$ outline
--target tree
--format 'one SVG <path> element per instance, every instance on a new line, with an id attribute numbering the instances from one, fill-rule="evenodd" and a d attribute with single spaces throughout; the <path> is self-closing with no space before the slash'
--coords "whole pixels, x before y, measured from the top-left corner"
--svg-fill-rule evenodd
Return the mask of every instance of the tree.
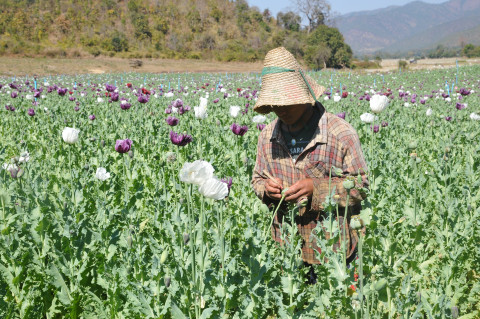
<path id="1" fill-rule="evenodd" d="M 307 42 L 308 45 L 307 52 L 310 52 L 312 61 L 315 60 L 314 50 L 309 47 L 318 48 L 322 48 L 324 46 L 328 47 L 331 51 L 331 53 L 325 64 L 328 67 L 340 68 L 338 67 L 349 67 L 351 59 L 353 55 L 351 48 L 344 41 L 342 34 L 336 28 L 332 28 L 325 25 L 320 25 L 309 36 Z"/>
<path id="2" fill-rule="evenodd" d="M 298 10 L 302 14 L 308 19 L 309 23 L 307 27 L 307 32 L 309 33 L 320 25 L 324 25 L 326 20 L 329 16 L 331 7 L 327 0 L 295 0 Z"/>
<path id="3" fill-rule="evenodd" d="M 294 31 L 299 31 L 300 29 L 301 17 L 291 11 L 285 13 L 279 12 L 277 15 L 277 24 L 287 30 Z"/>
<path id="4" fill-rule="evenodd" d="M 315 46 L 311 46 L 307 47 L 305 55 L 305 60 L 310 68 L 316 69 L 327 68 L 327 62 L 331 56 L 331 50 L 325 43 L 321 43 Z"/>

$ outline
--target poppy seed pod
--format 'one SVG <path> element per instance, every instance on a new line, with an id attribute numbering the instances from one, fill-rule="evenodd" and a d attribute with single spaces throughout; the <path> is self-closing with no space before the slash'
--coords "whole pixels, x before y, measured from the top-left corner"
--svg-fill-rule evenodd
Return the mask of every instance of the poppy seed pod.
<path id="1" fill-rule="evenodd" d="M 102 147 L 105 147 L 105 141 L 103 140 L 101 140 L 100 143 Z"/>
<path id="2" fill-rule="evenodd" d="M 168 288 L 170 286 L 171 282 L 171 278 L 170 276 L 166 276 L 164 279 L 165 286 Z"/>
<path id="3" fill-rule="evenodd" d="M 361 229 L 364 225 L 364 223 L 362 219 L 358 216 L 353 216 L 350 222 L 350 227 L 354 230 L 356 230 Z"/>
<path id="4" fill-rule="evenodd" d="M 184 245 L 187 245 L 189 243 L 190 237 L 188 233 L 184 233 L 183 235 L 183 239 Z"/>
<path id="5" fill-rule="evenodd" d="M 408 146 L 409 149 L 413 149 L 417 148 L 417 142 L 415 141 L 411 141 Z"/>
<path id="6" fill-rule="evenodd" d="M 346 179 L 343 183 L 343 187 L 347 190 L 350 190 L 354 188 L 355 186 L 355 185 L 354 181 L 350 179 Z"/>

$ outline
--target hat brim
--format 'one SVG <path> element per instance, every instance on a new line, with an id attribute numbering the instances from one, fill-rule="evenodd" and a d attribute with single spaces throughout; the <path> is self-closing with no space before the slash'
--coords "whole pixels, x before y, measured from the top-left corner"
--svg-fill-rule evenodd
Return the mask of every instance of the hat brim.
<path id="1" fill-rule="evenodd" d="M 300 72 L 302 72 L 298 70 L 294 72 L 290 72 L 267 74 L 262 77 L 262 87 L 257 101 L 254 107 L 254 111 L 263 114 L 269 114 L 272 110 L 272 106 L 288 106 L 302 104 L 309 104 L 313 105 L 315 102 L 315 97 L 317 100 L 325 91 L 325 87 L 320 85 L 308 75 L 303 75 L 308 82 L 315 96 L 314 99 Z"/>

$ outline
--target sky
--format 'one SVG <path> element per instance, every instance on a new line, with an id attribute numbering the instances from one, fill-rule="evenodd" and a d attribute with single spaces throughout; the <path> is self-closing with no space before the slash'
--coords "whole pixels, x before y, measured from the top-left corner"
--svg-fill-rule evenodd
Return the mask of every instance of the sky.
<path id="1" fill-rule="evenodd" d="M 331 10 L 332 12 L 336 12 L 340 14 L 344 14 L 352 12 L 360 11 L 373 10 L 387 7 L 393 5 L 397 5 L 401 6 L 414 1 L 412 0 L 330 0 Z M 250 6 L 257 6 L 262 11 L 267 8 L 271 11 L 273 16 L 276 16 L 278 12 L 282 11 L 283 12 L 291 10 L 295 11 L 295 0 L 247 0 Z M 430 3 L 441 3 L 449 1 L 447 0 L 423 0 L 423 2 Z"/>

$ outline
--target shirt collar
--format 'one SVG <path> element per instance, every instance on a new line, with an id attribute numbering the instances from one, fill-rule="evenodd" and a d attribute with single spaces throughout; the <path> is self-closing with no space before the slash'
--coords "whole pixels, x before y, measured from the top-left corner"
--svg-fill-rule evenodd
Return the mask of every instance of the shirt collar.
<path id="1" fill-rule="evenodd" d="M 328 112 L 324 111 L 322 117 L 320 118 L 318 126 L 314 134 L 313 138 L 307 147 L 307 148 L 318 143 L 325 144 L 327 143 L 327 123 L 328 125 L 327 117 L 327 113 Z M 281 121 L 277 118 L 273 128 L 271 140 L 281 144 L 285 144 L 281 132 Z M 320 106 L 316 107 L 321 111 Z"/>

